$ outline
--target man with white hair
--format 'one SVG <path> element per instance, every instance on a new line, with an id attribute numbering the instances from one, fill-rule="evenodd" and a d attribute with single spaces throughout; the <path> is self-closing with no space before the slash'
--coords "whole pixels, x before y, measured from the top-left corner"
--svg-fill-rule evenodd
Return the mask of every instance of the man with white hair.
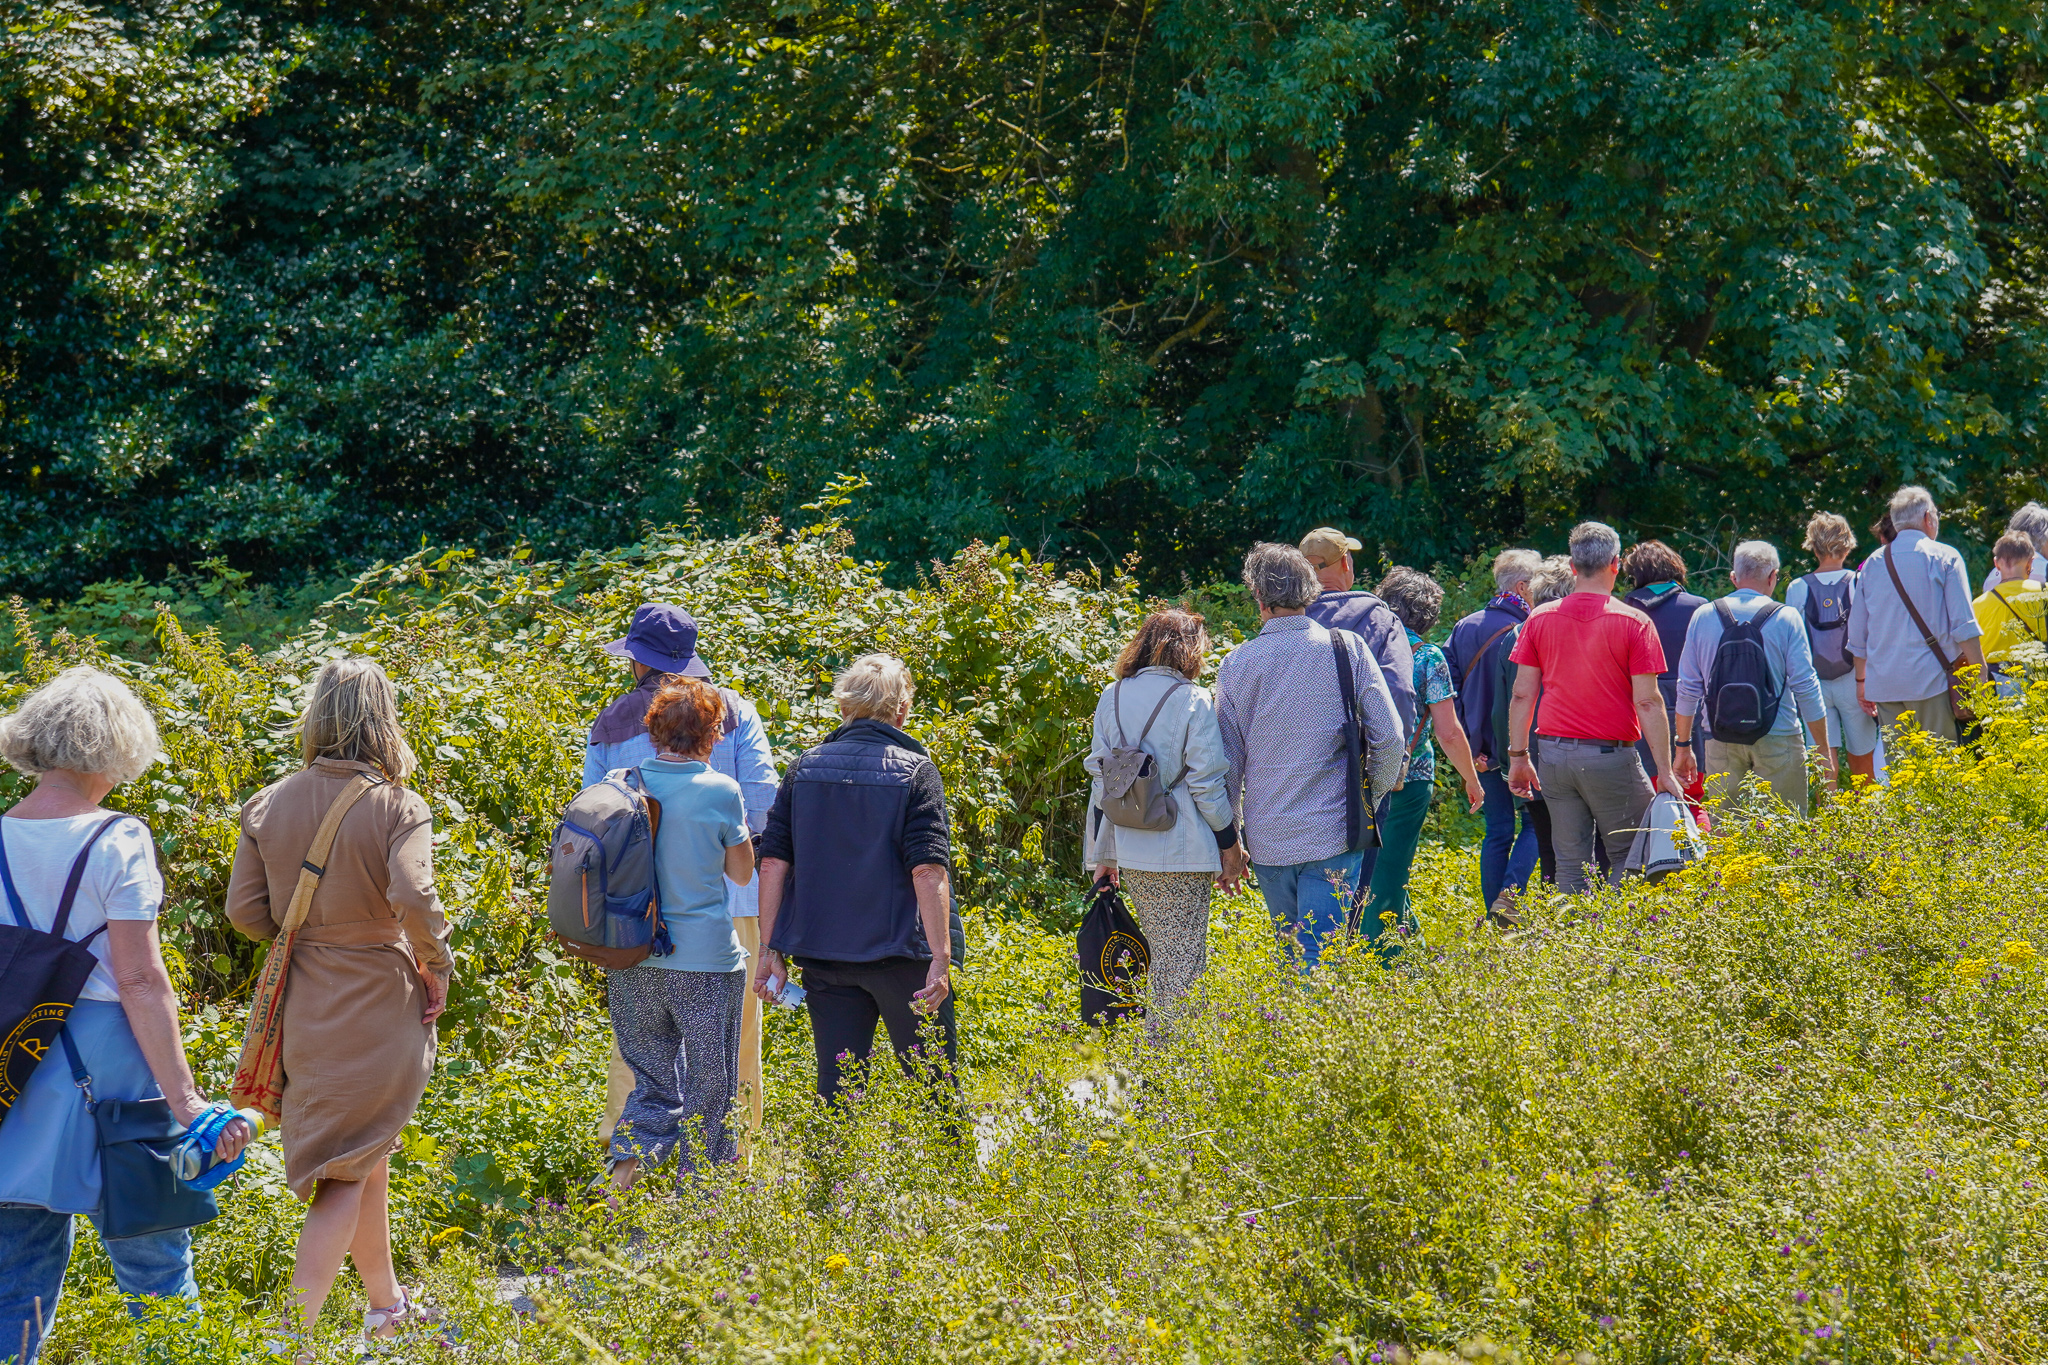
<path id="1" fill-rule="evenodd" d="M 2043 554 L 2044 547 L 2048 547 L 2048 508 L 2037 501 L 2030 500 L 2011 514 L 2005 532 L 2025 537 L 2032 548 L 2026 569 L 2018 572 L 2020 581 L 2048 581 L 2048 555 Z M 1982 592 L 1989 593 L 2000 583 L 2014 581 L 1999 565 L 1994 555 L 1994 562 L 1983 580 Z"/>
<path id="2" fill-rule="evenodd" d="M 1532 610 L 1531 581 L 1541 568 L 1542 558 L 1533 550 L 1516 548 L 1503 551 L 1493 560 L 1492 571 L 1496 591 L 1483 608 L 1460 619 L 1453 628 L 1444 651 L 1458 694 L 1454 702 L 1477 768 L 1484 797 L 1485 833 L 1481 849 L 1481 884 L 1483 905 L 1491 907 L 1506 887 L 1522 890 L 1537 866 L 1537 835 L 1525 808 L 1517 831 L 1518 805 L 1506 782 L 1507 757 L 1496 740 L 1495 713 L 1504 656 L 1511 646 L 1511 635 Z"/>
<path id="3" fill-rule="evenodd" d="M 1789 807 L 1802 817 L 1808 811 L 1808 779 L 1798 722 L 1805 720 L 1831 786 L 1834 782 L 1834 757 L 1828 738 L 1825 703 L 1802 616 L 1772 600 L 1781 562 L 1775 546 L 1761 540 L 1741 542 L 1734 550 L 1730 577 L 1736 591 L 1694 610 L 1678 664 L 1674 770 L 1688 784 L 1701 767 L 1695 750 L 1704 732 L 1707 798 L 1726 801 L 1738 792 L 1746 775 L 1753 772 Z"/>
<path id="4" fill-rule="evenodd" d="M 1912 484 L 1898 490 L 1890 500 L 1889 515 L 1896 537 L 1867 560 L 1859 576 L 1855 609 L 1850 618 L 1847 649 L 1854 657 L 1859 691 L 1887 732 L 1911 717 L 1921 729 L 1954 743 L 1959 737 L 1958 723 L 1950 693 L 1951 677 L 1982 678 L 1985 660 L 1961 554 L 1938 541 L 1939 515 L 1930 492 Z"/>
<path id="5" fill-rule="evenodd" d="M 1540 788 L 1550 814 L 1559 890 L 1572 894 L 1587 890 L 1595 836 L 1605 839 L 1610 862 L 1609 879 L 1616 882 L 1657 787 L 1682 798 L 1682 789 L 1670 770 L 1670 732 L 1658 679 L 1666 668 L 1661 642 L 1647 614 L 1612 597 L 1620 569 L 1620 538 L 1613 528 L 1590 520 L 1573 529 L 1569 542 L 1574 591 L 1531 612 L 1509 657 L 1518 667 L 1509 714 L 1509 788 L 1527 800 Z M 1528 755 L 1538 692 L 1542 695 L 1541 768 Z M 1647 736 L 1656 770 L 1654 788 L 1634 745 Z"/>

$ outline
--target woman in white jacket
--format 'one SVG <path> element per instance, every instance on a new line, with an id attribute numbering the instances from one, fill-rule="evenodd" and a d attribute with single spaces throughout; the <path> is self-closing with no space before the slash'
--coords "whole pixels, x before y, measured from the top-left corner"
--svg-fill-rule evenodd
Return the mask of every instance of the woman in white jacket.
<path id="1" fill-rule="evenodd" d="M 1206 969 L 1209 905 L 1217 882 L 1233 888 L 1246 870 L 1226 786 L 1228 765 L 1211 694 L 1192 682 L 1202 671 L 1209 642 L 1201 615 L 1170 608 L 1149 615 L 1116 661 L 1116 680 L 1098 701 L 1087 768 L 1094 780 L 1084 834 L 1084 860 L 1090 869 L 1120 882 L 1151 947 L 1148 1020 L 1155 1031 L 1171 1020 L 1177 1003 Z M 1103 771 L 1113 748 L 1138 747 L 1150 754 L 1176 808 L 1174 824 L 1158 831 L 1116 826 L 1104 816 Z"/>

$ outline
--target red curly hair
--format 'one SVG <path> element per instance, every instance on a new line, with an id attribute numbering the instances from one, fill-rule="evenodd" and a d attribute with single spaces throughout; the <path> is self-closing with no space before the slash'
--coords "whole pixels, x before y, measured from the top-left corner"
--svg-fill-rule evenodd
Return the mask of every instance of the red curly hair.
<path id="1" fill-rule="evenodd" d="M 661 686 L 646 712 L 645 723 L 658 751 L 675 753 L 698 759 L 707 756 L 717 739 L 724 715 L 724 702 L 717 689 L 704 681 L 689 677 L 673 677 Z"/>

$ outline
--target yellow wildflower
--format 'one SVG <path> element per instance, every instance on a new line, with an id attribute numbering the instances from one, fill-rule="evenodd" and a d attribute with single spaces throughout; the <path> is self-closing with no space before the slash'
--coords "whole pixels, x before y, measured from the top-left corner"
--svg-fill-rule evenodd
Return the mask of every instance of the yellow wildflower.
<path id="1" fill-rule="evenodd" d="M 2006 942 L 2002 955 L 2003 960 L 2008 966 L 2023 967 L 2032 963 L 2038 955 L 2031 942 L 2024 940 L 2015 940 Z"/>
<path id="2" fill-rule="evenodd" d="M 850 1264 L 850 1259 L 843 1253 L 834 1253 L 824 1260 L 824 1267 L 828 1272 L 837 1273 L 846 1269 Z"/>
<path id="3" fill-rule="evenodd" d="M 1988 960 L 1980 958 L 1963 958 L 1956 963 L 1953 972 L 1957 979 L 1966 983 L 1975 984 L 1982 975 L 1988 964 Z"/>

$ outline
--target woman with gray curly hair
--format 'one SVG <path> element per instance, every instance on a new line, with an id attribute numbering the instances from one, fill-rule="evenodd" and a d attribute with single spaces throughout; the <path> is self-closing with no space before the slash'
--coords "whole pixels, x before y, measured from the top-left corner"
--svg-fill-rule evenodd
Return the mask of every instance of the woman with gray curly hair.
<path id="1" fill-rule="evenodd" d="M 1395 566 L 1375 589 L 1403 625 L 1413 657 L 1413 677 L 1420 716 L 1407 748 L 1407 766 L 1403 783 L 1391 795 L 1380 823 L 1380 847 L 1366 852 L 1361 874 L 1367 885 L 1358 922 L 1384 959 L 1390 959 L 1413 927 L 1407 887 L 1424 822 L 1433 799 L 1436 771 L 1432 734 L 1461 777 L 1469 811 L 1476 812 L 1483 806 L 1484 794 L 1466 735 L 1454 707 L 1457 688 L 1443 650 L 1424 638 L 1438 624 L 1445 589 L 1427 574 L 1406 566 Z"/>
<path id="2" fill-rule="evenodd" d="M 6 892 L 0 920 L 51 933 L 68 901 L 62 936 L 86 946 L 96 962 L 64 1026 L 98 1100 L 165 1098 L 177 1122 L 188 1125 L 211 1106 L 198 1091 L 183 1048 L 177 1002 L 156 934 L 165 889 L 147 824 L 102 805 L 113 790 L 141 775 L 159 756 L 158 730 L 146 709 L 120 680 L 95 668 L 75 666 L 31 692 L 0 724 L 0 751 L 13 769 L 36 779 L 33 791 L 0 819 L 0 865 Z M 51 1046 L 0 1123 L 0 1352 L 27 1346 L 25 1361 L 33 1361 L 58 1305 L 73 1243 L 73 1216 L 83 1214 L 100 1226 L 103 1202 L 95 1123 L 64 1048 Z M 196 1298 L 189 1228 L 102 1241 L 119 1287 L 131 1296 Z M 215 1155 L 231 1160 L 253 1134 L 238 1118 L 227 1125 Z"/>

